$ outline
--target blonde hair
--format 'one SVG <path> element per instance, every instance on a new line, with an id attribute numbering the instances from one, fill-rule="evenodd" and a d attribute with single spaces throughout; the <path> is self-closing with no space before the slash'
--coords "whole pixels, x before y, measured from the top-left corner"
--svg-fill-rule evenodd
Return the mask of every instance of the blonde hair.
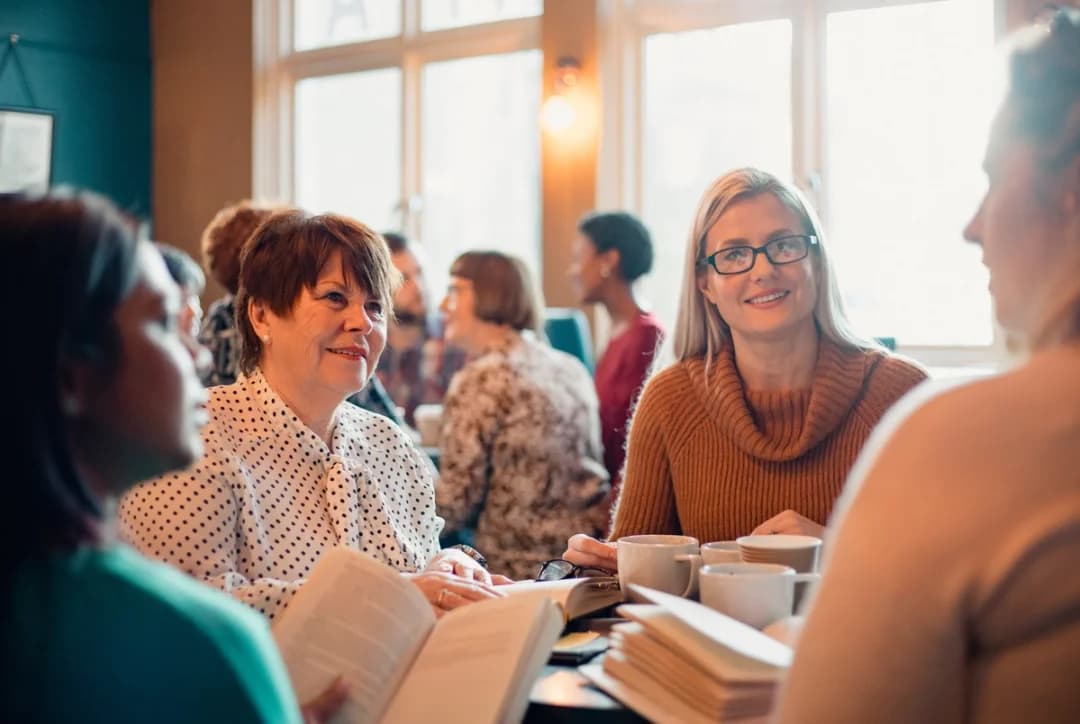
<path id="1" fill-rule="evenodd" d="M 673 338 L 673 353 L 677 361 L 703 357 L 709 364 L 731 341 L 730 329 L 714 305 L 705 298 L 698 286 L 698 275 L 712 271 L 699 267 L 698 260 L 704 256 L 706 234 L 734 202 L 769 193 L 798 217 L 806 233 L 818 237 L 818 244 L 810 256 L 818 286 L 818 294 L 814 309 L 814 318 L 820 335 L 844 348 L 855 349 L 878 348 L 874 342 L 861 338 L 852 331 L 845 316 L 834 273 L 829 260 L 823 230 L 811 207 L 798 190 L 766 172 L 753 168 L 742 168 L 730 172 L 713 182 L 704 194 L 696 210 L 686 249 L 680 303 Z"/>

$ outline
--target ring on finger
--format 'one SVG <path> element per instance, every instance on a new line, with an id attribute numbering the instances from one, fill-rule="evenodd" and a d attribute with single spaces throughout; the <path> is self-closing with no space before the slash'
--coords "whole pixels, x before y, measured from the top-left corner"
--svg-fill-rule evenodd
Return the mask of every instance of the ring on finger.
<path id="1" fill-rule="evenodd" d="M 445 608 L 445 601 L 446 597 L 451 591 L 447 588 L 442 588 L 439 593 L 436 599 L 436 605 L 440 608 Z"/>

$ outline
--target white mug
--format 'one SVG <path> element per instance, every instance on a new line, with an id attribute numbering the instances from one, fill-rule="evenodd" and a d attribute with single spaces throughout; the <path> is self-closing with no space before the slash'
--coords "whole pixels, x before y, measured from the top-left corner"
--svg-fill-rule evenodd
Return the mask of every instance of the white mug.
<path id="1" fill-rule="evenodd" d="M 620 538 L 617 542 L 617 554 L 620 588 L 628 593 L 631 601 L 648 602 L 631 592 L 630 585 L 635 584 L 679 596 L 688 597 L 695 595 L 697 588 L 697 571 L 700 565 L 699 542 L 693 537 L 675 535 L 637 535 Z"/>
<path id="2" fill-rule="evenodd" d="M 699 573 L 699 585 L 703 604 L 726 615 L 756 628 L 761 629 L 776 621 L 791 615 L 794 601 L 794 587 L 796 583 L 817 580 L 819 574 L 798 574 L 790 567 L 777 564 L 740 563 L 706 565 Z"/>
<path id="3" fill-rule="evenodd" d="M 442 404 L 421 404 L 416 407 L 413 414 L 413 418 L 423 446 L 432 447 L 439 447 L 441 440 Z"/>
<path id="4" fill-rule="evenodd" d="M 740 550 L 736 541 L 718 541 L 701 544 L 700 552 L 703 565 L 742 562 L 742 558 Z"/>

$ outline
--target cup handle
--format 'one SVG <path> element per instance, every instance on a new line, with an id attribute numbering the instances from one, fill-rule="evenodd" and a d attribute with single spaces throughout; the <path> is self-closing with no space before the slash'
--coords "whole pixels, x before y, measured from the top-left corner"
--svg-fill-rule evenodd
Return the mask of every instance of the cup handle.
<path id="1" fill-rule="evenodd" d="M 681 595 L 684 598 L 689 598 L 696 597 L 698 592 L 698 574 L 702 564 L 702 556 L 699 554 L 679 554 L 673 559 L 678 562 L 687 562 L 691 565 L 687 587 Z"/>
<path id="2" fill-rule="evenodd" d="M 816 583 L 820 581 L 821 577 L 821 573 L 795 573 L 792 580 L 796 583 Z"/>

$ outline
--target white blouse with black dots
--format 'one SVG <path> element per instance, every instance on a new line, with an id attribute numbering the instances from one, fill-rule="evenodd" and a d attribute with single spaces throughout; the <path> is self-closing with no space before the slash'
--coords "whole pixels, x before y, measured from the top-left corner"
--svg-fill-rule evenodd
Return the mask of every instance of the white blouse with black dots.
<path id="1" fill-rule="evenodd" d="M 329 447 L 286 406 L 257 370 L 249 377 L 209 390 L 209 423 L 203 430 L 204 457 L 190 469 L 144 482 L 124 495 L 119 507 L 118 534 L 146 555 L 174 565 L 193 576 L 227 592 L 273 619 L 284 608 L 325 550 L 340 544 L 348 545 L 402 571 L 420 571 L 439 550 L 438 537 L 444 521 L 435 514 L 433 477 L 428 463 L 402 430 L 385 418 L 344 402 L 337 410 Z"/>

